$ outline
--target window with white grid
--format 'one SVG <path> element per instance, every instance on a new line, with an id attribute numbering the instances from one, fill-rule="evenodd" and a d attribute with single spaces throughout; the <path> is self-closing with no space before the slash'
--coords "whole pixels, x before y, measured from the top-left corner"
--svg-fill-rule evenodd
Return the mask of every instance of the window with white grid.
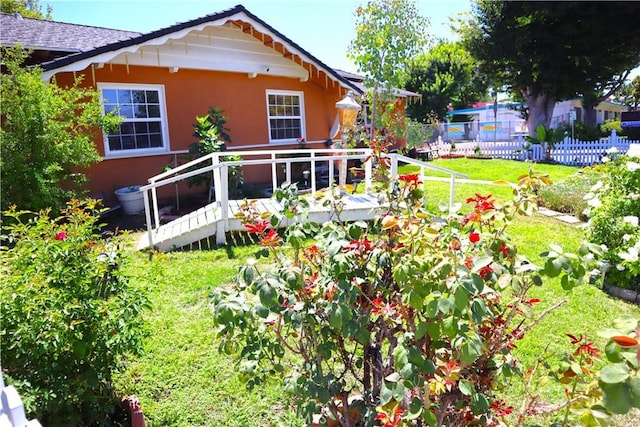
<path id="1" fill-rule="evenodd" d="M 267 96 L 267 107 L 270 143 L 287 142 L 294 142 L 299 138 L 305 137 L 304 121 L 303 92 L 283 91 L 276 91 L 268 90 L 266 94 Z"/>

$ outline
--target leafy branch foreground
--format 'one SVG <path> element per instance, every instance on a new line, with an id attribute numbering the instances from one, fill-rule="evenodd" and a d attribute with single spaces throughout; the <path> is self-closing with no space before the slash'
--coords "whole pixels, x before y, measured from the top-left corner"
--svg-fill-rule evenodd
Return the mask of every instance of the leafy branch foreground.
<path id="1" fill-rule="evenodd" d="M 608 409 L 599 402 L 602 393 L 576 385 L 567 395 L 566 403 L 553 406 L 543 404 L 531 389 L 517 413 L 497 397 L 497 391 L 511 379 L 525 376 L 522 368 L 512 352 L 517 342 L 560 304 L 538 313 L 535 306 L 539 301 L 528 294 L 532 288 L 542 286 L 545 278 L 559 277 L 565 291 L 588 280 L 598 247 L 584 242 L 576 254 L 566 253 L 558 246 L 543 254 L 545 266 L 538 266 L 521 256 L 505 230 L 518 215 L 531 214 L 536 204 L 530 190 L 540 185 L 541 178 L 530 172 L 513 190 L 514 201 L 500 205 L 490 196 L 475 195 L 467 200 L 474 208 L 467 216 L 443 210 L 444 218 L 432 216 L 421 205 L 422 193 L 417 175 L 404 175 L 387 187 L 388 207 L 373 223 L 331 221 L 321 226 L 306 221 L 306 200 L 297 197 L 296 187 L 285 187 L 276 195 L 284 204 L 284 212 L 264 218 L 247 205 L 245 215 L 247 230 L 258 235 L 262 247 L 257 257 L 271 257 L 268 268 L 254 260 L 242 267 L 234 288 L 218 290 L 213 296 L 222 352 L 239 355 L 241 373 L 250 388 L 260 384 L 277 372 L 307 423 L 348 426 L 361 425 L 501 425 L 509 420 L 520 426 L 528 416 L 552 411 L 566 410 L 581 411 L 581 419 L 593 424 L 620 408 Z M 583 378 L 582 361 L 574 359 L 566 366 L 562 364 L 559 371 Z M 341 203 L 339 196 L 327 200 L 339 219 Z M 292 222 L 281 237 L 274 230 L 284 220 Z M 581 336 L 576 344 L 590 348 Z M 305 239 L 314 236 L 315 243 L 307 246 Z M 555 375 L 559 382 L 565 375 Z"/>

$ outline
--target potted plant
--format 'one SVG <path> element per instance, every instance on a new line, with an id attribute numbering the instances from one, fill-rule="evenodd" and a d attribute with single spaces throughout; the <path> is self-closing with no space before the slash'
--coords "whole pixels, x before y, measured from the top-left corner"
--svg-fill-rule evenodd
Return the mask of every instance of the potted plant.
<path id="1" fill-rule="evenodd" d="M 126 215 L 136 215 L 144 210 L 144 206 L 143 193 L 140 189 L 140 185 L 133 185 L 120 188 L 115 191 L 115 195 L 122 206 L 123 210 Z"/>

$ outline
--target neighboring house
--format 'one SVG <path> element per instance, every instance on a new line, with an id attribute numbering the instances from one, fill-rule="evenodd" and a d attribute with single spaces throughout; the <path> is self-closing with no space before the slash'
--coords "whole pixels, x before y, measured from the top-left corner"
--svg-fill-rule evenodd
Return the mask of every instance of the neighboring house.
<path id="1" fill-rule="evenodd" d="M 496 114 L 494 116 L 494 104 L 488 102 L 476 103 L 473 108 L 454 110 L 448 113 L 453 116 L 465 116 L 466 122 L 456 123 L 451 123 L 445 126 L 447 139 L 470 139 L 491 140 L 495 137 L 499 140 L 509 140 L 520 137 L 528 132 L 526 124 L 519 111 L 523 103 L 499 103 Z M 551 122 L 551 127 L 554 128 L 569 123 L 570 112 L 575 112 L 577 121 L 582 121 L 582 107 L 580 99 L 572 99 L 556 103 Z M 601 124 L 609 120 L 620 117 L 621 112 L 629 110 L 626 106 L 608 101 L 603 101 L 596 108 L 596 123 Z"/>
<path id="2" fill-rule="evenodd" d="M 38 20 L 2 14 L 0 42 L 4 46 L 20 43 L 25 47 L 35 49 L 34 62 L 40 61 L 46 79 L 61 85 L 69 84 L 78 76 L 83 76 L 83 85 L 100 90 L 106 111 L 117 110 L 124 118 L 118 131 L 95 141 L 103 160 L 87 170 L 90 193 L 111 192 L 119 187 L 146 183 L 148 178 L 161 172 L 166 165 L 175 163 L 194 141 L 192 125 L 197 115 L 205 115 L 210 107 L 221 107 L 228 118 L 227 125 L 232 142 L 228 145 L 228 149 L 263 149 L 298 148 L 298 138 L 305 138 L 309 146 L 324 147 L 336 118 L 335 104 L 350 90 L 357 95 L 363 94 L 360 87 L 320 61 L 311 54 L 240 5 L 227 10 L 144 34 Z M 245 170 L 245 181 L 250 182 L 268 181 L 267 175 L 255 168 Z"/>

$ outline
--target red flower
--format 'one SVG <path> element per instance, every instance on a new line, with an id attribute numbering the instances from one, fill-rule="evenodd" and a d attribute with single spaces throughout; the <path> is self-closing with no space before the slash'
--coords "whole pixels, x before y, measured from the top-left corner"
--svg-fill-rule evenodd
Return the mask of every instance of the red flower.
<path id="1" fill-rule="evenodd" d="M 398 180 L 407 184 L 412 187 L 416 187 L 421 184 L 422 184 L 422 182 L 419 178 L 419 174 L 403 174 L 398 177 Z"/>
<path id="2" fill-rule="evenodd" d="M 493 272 L 492 268 L 489 266 L 485 266 L 480 269 L 479 273 L 482 278 L 485 279 Z"/>
<path id="3" fill-rule="evenodd" d="M 344 251 L 362 251 L 369 252 L 373 250 L 373 246 L 371 241 L 366 238 L 362 240 L 353 240 L 343 248 Z"/>
<path id="4" fill-rule="evenodd" d="M 476 192 L 475 197 L 469 198 L 465 201 L 468 203 L 475 203 L 474 210 L 478 212 L 485 212 L 489 210 L 494 210 L 495 208 L 492 198 L 492 195 L 483 196 L 477 193 Z"/>
<path id="5" fill-rule="evenodd" d="M 280 238 L 274 229 L 271 229 L 267 234 L 260 242 L 261 245 L 265 247 L 276 247 L 280 245 L 281 244 L 281 240 Z"/>
<path id="6" fill-rule="evenodd" d="M 506 406 L 505 402 L 502 400 L 498 400 L 493 402 L 492 401 L 491 408 L 495 413 L 497 417 L 503 417 L 512 413 L 513 407 L 511 406 Z"/>
<path id="7" fill-rule="evenodd" d="M 248 232 L 251 233 L 260 234 L 264 233 L 269 225 L 269 222 L 265 220 L 257 220 L 255 223 L 251 224 L 246 224 L 244 225 Z"/>
<path id="8" fill-rule="evenodd" d="M 469 235 L 469 239 L 471 243 L 476 243 L 480 241 L 480 234 L 477 232 L 471 232 Z"/>
<path id="9" fill-rule="evenodd" d="M 61 241 L 66 239 L 67 235 L 67 233 L 63 231 L 59 232 L 55 235 L 55 240 Z"/>
<path id="10" fill-rule="evenodd" d="M 376 315 L 382 315 L 386 317 L 394 317 L 397 313 L 397 303 L 391 303 L 393 304 L 385 303 L 379 296 L 372 301 L 373 308 L 372 309 L 372 313 Z"/>
<path id="11" fill-rule="evenodd" d="M 509 257 L 509 249 L 505 243 L 503 241 L 499 249 L 499 250 L 505 257 Z"/>

